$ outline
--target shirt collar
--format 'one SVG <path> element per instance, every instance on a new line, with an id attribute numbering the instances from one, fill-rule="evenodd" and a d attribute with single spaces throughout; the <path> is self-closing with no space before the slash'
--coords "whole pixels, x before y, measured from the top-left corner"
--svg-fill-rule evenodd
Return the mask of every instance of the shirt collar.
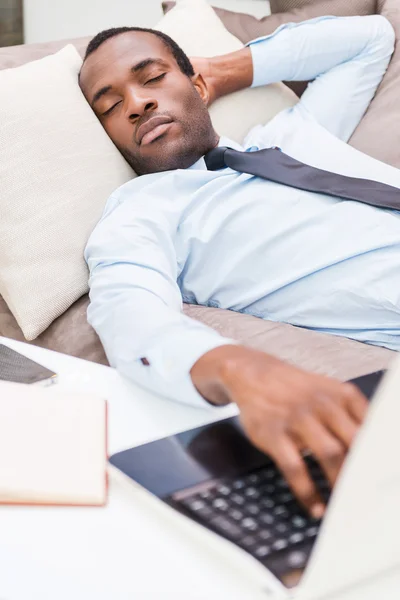
<path id="1" fill-rule="evenodd" d="M 219 147 L 226 146 L 239 151 L 243 151 L 244 150 L 242 146 L 236 142 L 224 136 L 221 136 L 218 145 Z M 203 170 L 207 170 L 206 163 L 205 165 L 204 157 L 202 157 L 188 168 L 190 169 Z"/>

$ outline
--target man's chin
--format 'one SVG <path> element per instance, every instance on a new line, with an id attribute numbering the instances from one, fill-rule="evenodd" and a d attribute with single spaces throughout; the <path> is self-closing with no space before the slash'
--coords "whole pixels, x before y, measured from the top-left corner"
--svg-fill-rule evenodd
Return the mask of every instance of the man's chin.
<path id="1" fill-rule="evenodd" d="M 182 139 L 177 139 L 167 133 L 166 133 L 155 139 L 152 143 L 140 148 L 140 154 L 128 161 L 138 174 L 147 174 L 172 170 L 187 168 L 196 162 L 201 156 L 198 151 L 192 148 L 186 143 L 182 143 Z"/>

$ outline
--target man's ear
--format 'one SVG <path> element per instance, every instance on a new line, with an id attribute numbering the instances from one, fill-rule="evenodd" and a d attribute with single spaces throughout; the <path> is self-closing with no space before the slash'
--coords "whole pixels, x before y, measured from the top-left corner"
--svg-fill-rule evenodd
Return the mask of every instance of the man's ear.
<path id="1" fill-rule="evenodd" d="M 210 91 L 206 81 L 200 73 L 195 73 L 195 75 L 191 77 L 192 82 L 198 93 L 206 106 L 208 107 L 210 103 Z"/>

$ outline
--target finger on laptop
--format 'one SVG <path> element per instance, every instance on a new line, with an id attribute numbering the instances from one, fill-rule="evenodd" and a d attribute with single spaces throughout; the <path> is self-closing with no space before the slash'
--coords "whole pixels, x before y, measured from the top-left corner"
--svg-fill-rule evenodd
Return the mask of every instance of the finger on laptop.
<path id="1" fill-rule="evenodd" d="M 305 508 L 314 518 L 321 519 L 325 511 L 325 505 L 308 470 L 301 452 L 293 441 L 288 437 L 282 436 L 274 441 L 276 442 L 270 445 L 274 448 L 270 452 L 271 456 L 284 476 L 296 497 L 303 504 Z"/>
<path id="2" fill-rule="evenodd" d="M 321 420 L 327 429 L 343 444 L 346 449 L 350 448 L 360 427 L 359 421 L 349 411 L 343 402 L 339 403 L 328 402 L 319 407 L 319 412 Z"/>
<path id="3" fill-rule="evenodd" d="M 300 436 L 305 447 L 309 448 L 312 453 L 320 465 L 332 487 L 334 485 L 338 476 L 346 456 L 347 448 L 319 421 L 311 414 L 305 414 L 298 422 L 296 426 L 296 434 Z"/>
<path id="4" fill-rule="evenodd" d="M 344 396 L 345 404 L 349 413 L 361 424 L 364 420 L 366 416 L 368 410 L 369 404 L 367 399 L 356 386 L 350 383 L 346 383 L 342 385 L 342 392 Z"/>

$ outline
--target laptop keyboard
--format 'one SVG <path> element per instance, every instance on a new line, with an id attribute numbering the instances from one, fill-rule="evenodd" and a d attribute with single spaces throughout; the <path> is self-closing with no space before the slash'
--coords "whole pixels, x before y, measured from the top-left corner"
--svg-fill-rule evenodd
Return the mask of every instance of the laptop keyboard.
<path id="1" fill-rule="evenodd" d="M 263 468 L 240 477 L 210 481 L 194 488 L 178 492 L 171 497 L 172 504 L 189 516 L 243 548 L 260 561 L 279 577 L 295 569 L 304 569 L 320 527 L 320 521 L 315 520 L 303 509 L 294 496 L 287 483 L 272 462 Z M 307 457 L 306 461 L 311 474 L 325 502 L 329 499 L 330 487 L 317 462 L 312 457 Z"/>

